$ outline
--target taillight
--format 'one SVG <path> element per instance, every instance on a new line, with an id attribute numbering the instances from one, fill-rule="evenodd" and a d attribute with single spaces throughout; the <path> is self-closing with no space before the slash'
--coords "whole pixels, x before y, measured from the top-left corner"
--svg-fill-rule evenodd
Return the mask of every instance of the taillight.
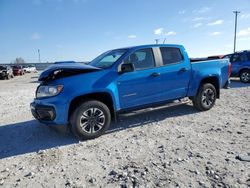
<path id="1" fill-rule="evenodd" d="M 232 71 L 232 67 L 231 63 L 229 63 L 228 68 L 228 72 L 229 78 L 231 75 Z"/>

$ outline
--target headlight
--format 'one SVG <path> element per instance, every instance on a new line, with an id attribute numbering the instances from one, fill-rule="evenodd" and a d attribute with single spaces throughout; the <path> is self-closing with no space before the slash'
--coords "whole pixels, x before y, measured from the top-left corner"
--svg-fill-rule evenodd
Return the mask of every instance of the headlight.
<path id="1" fill-rule="evenodd" d="M 36 98 L 46 97 L 50 97 L 58 95 L 61 91 L 62 91 L 63 87 L 62 85 L 58 85 L 56 86 L 39 86 L 36 93 Z"/>

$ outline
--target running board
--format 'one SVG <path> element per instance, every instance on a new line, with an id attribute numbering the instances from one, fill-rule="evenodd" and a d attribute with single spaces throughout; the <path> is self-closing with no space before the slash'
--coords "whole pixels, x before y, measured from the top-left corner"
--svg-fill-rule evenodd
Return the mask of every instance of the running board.
<path id="1" fill-rule="evenodd" d="M 153 105 L 152 107 L 148 107 L 139 109 L 125 111 L 118 113 L 117 114 L 117 115 L 119 119 L 119 115 L 126 116 L 130 116 L 132 115 L 144 113 L 165 108 L 176 106 L 186 104 L 191 102 L 189 98 L 188 99 L 187 97 L 182 99 L 171 101 L 173 102 L 164 103 L 166 104 L 162 103 L 157 105 Z"/>

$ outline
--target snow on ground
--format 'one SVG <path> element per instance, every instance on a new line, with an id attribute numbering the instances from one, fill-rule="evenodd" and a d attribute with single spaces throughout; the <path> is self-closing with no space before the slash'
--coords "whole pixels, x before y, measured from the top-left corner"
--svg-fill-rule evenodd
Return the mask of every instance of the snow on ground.
<path id="1" fill-rule="evenodd" d="M 112 125 L 108 133 L 99 138 L 79 143 L 72 135 L 41 124 L 34 120 L 30 112 L 29 105 L 33 99 L 37 85 L 37 74 L 28 74 L 9 80 L 0 80 L 0 187 L 128 187 L 246 187 L 250 186 L 250 162 L 238 160 L 237 156 L 250 157 L 250 84 L 242 84 L 237 79 L 232 82 L 231 89 L 222 91 L 221 98 L 213 109 L 207 112 L 198 112 L 191 104 L 179 105 L 171 107 L 164 107 L 132 113 L 120 117 L 119 123 Z"/>

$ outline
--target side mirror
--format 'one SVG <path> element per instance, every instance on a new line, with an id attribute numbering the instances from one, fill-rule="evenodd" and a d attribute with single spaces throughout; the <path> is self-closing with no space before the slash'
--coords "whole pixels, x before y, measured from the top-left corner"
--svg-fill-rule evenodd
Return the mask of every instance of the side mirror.
<path id="1" fill-rule="evenodd" d="M 135 69 L 133 64 L 131 63 L 125 63 L 121 65 L 121 68 L 119 72 L 120 73 L 133 72 Z"/>

